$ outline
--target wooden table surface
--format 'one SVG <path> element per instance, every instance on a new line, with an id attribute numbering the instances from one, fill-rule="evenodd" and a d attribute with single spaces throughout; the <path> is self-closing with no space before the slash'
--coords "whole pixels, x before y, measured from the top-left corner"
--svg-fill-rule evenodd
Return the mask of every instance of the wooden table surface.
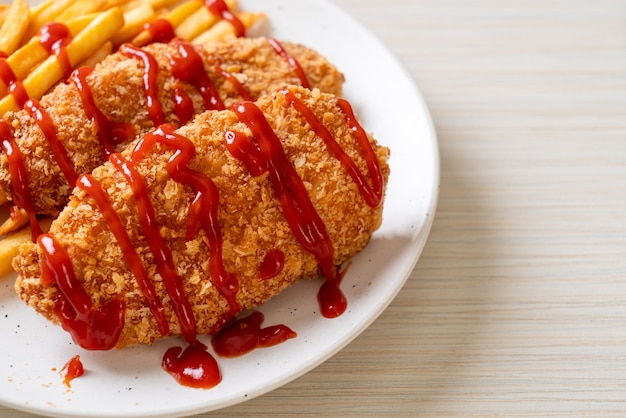
<path id="1" fill-rule="evenodd" d="M 415 78 L 431 110 L 439 138 L 441 157 L 441 191 L 435 222 L 423 255 L 403 290 L 383 315 L 347 348 L 310 373 L 260 398 L 200 417 L 343 417 L 594 416 L 626 417 L 626 0 L 333 0 L 379 36 L 393 50 Z M 31 417 L 0 407 L 0 417 Z"/>

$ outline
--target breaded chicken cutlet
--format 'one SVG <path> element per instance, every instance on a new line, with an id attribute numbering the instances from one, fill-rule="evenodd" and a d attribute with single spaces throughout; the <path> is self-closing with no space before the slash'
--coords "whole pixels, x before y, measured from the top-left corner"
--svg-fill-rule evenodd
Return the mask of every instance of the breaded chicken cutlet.
<path id="1" fill-rule="evenodd" d="M 55 323 L 61 322 L 79 344 L 93 348 L 122 347 L 138 343 L 151 343 L 164 336 L 182 334 L 190 342 L 197 334 L 214 333 L 242 310 L 261 305 L 299 279 L 324 275 L 328 281 L 340 282 L 336 267 L 364 248 L 381 222 L 389 152 L 363 131 L 346 101 L 320 91 L 289 86 L 255 102 L 239 102 L 226 111 L 207 111 L 177 130 L 167 124 L 139 139 L 89 175 L 81 176 L 68 204 L 52 225 L 49 233 L 22 247 L 13 264 L 19 276 L 15 287 L 22 300 Z M 113 337 L 95 343 L 75 329 L 98 334 L 101 318 L 114 318 L 105 325 Z"/>
<path id="2" fill-rule="evenodd" d="M 3 141 L 10 135 L 15 143 L 10 146 L 21 152 L 28 184 L 16 185 L 11 172 L 20 169 L 12 166 L 5 150 L 0 156 L 0 201 L 17 201 L 13 195 L 16 189 L 29 194 L 31 212 L 55 216 L 67 201 L 77 175 L 89 172 L 102 163 L 112 151 L 118 151 L 137 136 L 164 122 L 182 125 L 204 110 L 226 108 L 235 100 L 255 100 L 286 85 L 303 85 L 333 94 L 340 94 L 344 76 L 329 62 L 313 50 L 300 45 L 263 38 L 233 38 L 196 47 L 176 40 L 168 44 L 153 44 L 140 49 L 125 45 L 93 69 L 83 68 L 74 72 L 67 82 L 58 85 L 38 102 L 30 103 L 22 110 L 4 115 L 6 123 L 0 133 Z"/>

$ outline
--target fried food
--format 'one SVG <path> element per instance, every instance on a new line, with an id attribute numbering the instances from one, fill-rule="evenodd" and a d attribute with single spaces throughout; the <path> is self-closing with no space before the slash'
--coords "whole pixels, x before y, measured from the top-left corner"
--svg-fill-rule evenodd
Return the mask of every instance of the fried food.
<path id="1" fill-rule="evenodd" d="M 71 329 L 73 320 L 84 318 L 95 329 L 93 317 L 79 313 L 92 311 L 120 320 L 118 334 L 109 345 L 121 347 L 137 343 L 151 343 L 164 336 L 183 334 L 189 342 L 197 333 L 214 333 L 240 311 L 260 305 L 301 278 L 317 277 L 321 271 L 328 281 L 340 282 L 336 267 L 364 248 L 381 222 L 389 152 L 363 131 L 346 101 L 329 94 L 294 86 L 278 91 L 255 102 L 238 102 L 225 111 L 207 111 L 176 131 L 167 124 L 139 139 L 90 174 L 80 178 L 69 203 L 38 242 L 25 244 L 13 264 L 19 275 L 15 288 L 21 299 L 56 324 L 60 321 L 56 312 L 62 312 L 65 329 Z M 81 308 L 68 300 L 67 282 L 83 290 Z M 62 269 L 52 259 L 57 253 L 68 252 Z M 283 255 L 285 260 L 267 273 L 267 259 L 280 260 Z M 145 223 L 148 212 L 153 211 L 153 222 Z M 144 269 L 148 283 L 139 280 Z M 63 277 L 62 271 L 72 275 L 74 281 Z"/>
<path id="2" fill-rule="evenodd" d="M 198 52 L 204 65 L 203 74 L 190 73 L 192 66 L 185 66 L 184 57 L 190 53 L 190 43 L 153 44 L 141 49 L 128 46 L 107 58 L 82 79 L 75 72 L 70 81 L 59 85 L 41 99 L 39 108 L 7 113 L 4 118 L 11 130 L 17 148 L 21 151 L 29 182 L 25 187 L 30 193 L 36 213 L 55 216 L 65 204 L 73 186 L 66 172 L 73 171 L 77 174 L 89 172 L 102 163 L 112 150 L 120 150 L 131 140 L 159 124 L 165 122 L 181 125 L 196 114 L 208 108 L 228 107 L 235 99 L 257 99 L 285 85 L 309 83 L 311 87 L 335 94 L 341 93 L 343 76 L 335 67 L 317 53 L 303 46 L 285 42 L 283 47 L 304 71 L 306 81 L 300 76 L 290 61 L 285 59 L 267 39 L 236 38 L 207 44 L 192 50 Z M 13 185 L 6 153 L 0 156 L 0 199 L 12 200 Z M 37 118 L 42 114 L 49 114 L 55 142 L 45 135 Z M 154 80 L 150 81 L 148 68 L 159 67 Z M 56 153 L 52 148 L 52 142 L 60 144 Z M 154 58 L 154 63 L 149 62 L 150 57 Z"/>

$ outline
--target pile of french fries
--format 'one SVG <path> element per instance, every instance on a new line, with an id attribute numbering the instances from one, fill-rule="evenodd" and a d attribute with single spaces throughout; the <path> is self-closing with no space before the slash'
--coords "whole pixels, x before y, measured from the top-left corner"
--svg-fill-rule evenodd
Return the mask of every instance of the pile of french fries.
<path id="1" fill-rule="evenodd" d="M 47 24 L 53 22 L 61 23 L 69 29 L 71 40 L 65 47 L 67 58 L 72 69 L 86 65 L 93 66 L 115 51 L 122 43 L 131 43 L 139 47 L 152 42 L 152 34 L 145 26 L 159 19 L 165 19 L 170 23 L 176 36 L 189 42 L 199 44 L 235 35 L 235 28 L 226 20 L 211 13 L 203 0 L 47 0 L 36 6 L 30 7 L 27 0 L 14 0 L 11 5 L 0 5 L 0 52 L 15 75 L 16 79 L 21 82 L 30 98 L 38 99 L 64 78 L 67 69 L 57 56 L 48 52 L 40 42 L 40 30 Z M 31 238 L 27 214 L 22 210 L 12 207 L 10 215 L 4 215 L 5 220 L 0 225 L 0 276 L 12 271 L 11 261 L 22 244 Z M 248 29 L 262 24 L 265 20 L 265 14 L 239 11 L 236 0 L 225 0 L 226 5 L 244 25 Z M 9 87 L 0 79 L 0 118 L 7 112 L 19 110 L 14 98 L 9 92 Z M 0 205 L 6 204 L 0 196 Z M 49 222 L 43 221 L 44 230 Z"/>

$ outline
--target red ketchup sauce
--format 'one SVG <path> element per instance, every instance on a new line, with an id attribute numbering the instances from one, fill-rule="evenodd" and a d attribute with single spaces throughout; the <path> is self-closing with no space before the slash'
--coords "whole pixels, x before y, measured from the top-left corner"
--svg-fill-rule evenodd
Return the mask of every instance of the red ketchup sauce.
<path id="1" fill-rule="evenodd" d="M 105 116 L 96 104 L 92 91 L 88 83 L 87 78 L 94 70 L 90 67 L 81 67 L 72 73 L 71 77 L 71 81 L 77 89 L 81 98 L 82 106 L 88 118 L 94 123 L 99 141 L 102 155 L 104 160 L 114 151 L 117 144 L 127 141 L 135 136 L 136 132 L 134 126 L 129 123 L 116 123 Z"/>
<path id="2" fill-rule="evenodd" d="M 287 53 L 287 52 L 279 41 L 273 38 L 269 38 L 268 40 L 270 44 L 274 49 L 277 54 L 287 61 L 300 80 L 302 86 L 308 89 L 310 88 L 310 84 L 306 75 L 303 69 L 297 60 L 293 57 Z"/>
<path id="3" fill-rule="evenodd" d="M 214 357 L 207 351 L 207 347 L 199 341 L 194 341 L 183 350 L 182 347 L 171 347 L 165 353 L 162 360 L 162 368 L 166 371 L 180 384 L 184 386 L 201 389 L 209 389 L 214 387 L 220 383 L 222 379 L 218 364 Z"/>
<path id="4" fill-rule="evenodd" d="M 143 28 L 150 33 L 151 42 L 167 43 L 176 38 L 175 30 L 169 20 L 162 18 L 160 18 L 152 22 L 147 23 Z"/>
<path id="5" fill-rule="evenodd" d="M 38 100 L 34 99 L 30 99 L 25 103 L 24 108 L 35 120 L 40 129 L 44 135 L 50 146 L 55 159 L 70 186 L 75 187 L 77 176 L 73 163 L 69 157 L 66 150 L 58 138 L 56 127 L 47 111 L 43 108 Z"/>
<path id="6" fill-rule="evenodd" d="M 226 3 L 222 0 L 205 0 L 205 4 L 211 13 L 218 16 L 222 19 L 228 21 L 232 25 L 235 30 L 236 37 L 241 37 L 245 36 L 246 32 L 245 26 L 237 16 L 231 11 Z"/>
<path id="7" fill-rule="evenodd" d="M 285 255 L 282 251 L 278 250 L 272 250 L 267 253 L 262 262 L 260 266 L 260 280 L 268 280 L 275 277 L 283 270 L 284 266 L 285 259 Z"/>
<path id="8" fill-rule="evenodd" d="M 71 387 L 71 381 L 75 379 L 84 375 L 84 367 L 80 359 L 80 355 L 76 355 L 67 362 L 59 372 L 59 376 L 60 375 L 64 384 L 69 388 Z"/>
<path id="9" fill-rule="evenodd" d="M 257 348 L 263 348 L 277 345 L 289 339 L 296 338 L 297 334 L 287 327 L 283 325 L 279 325 L 261 328 L 264 318 L 262 312 L 254 311 L 251 315 L 235 321 L 222 330 L 212 338 L 211 343 L 216 353 L 221 356 L 231 358 L 241 356 L 252 351 Z"/>
<path id="10" fill-rule="evenodd" d="M 55 283 L 60 291 L 56 300 L 56 313 L 64 329 L 70 333 L 74 341 L 83 348 L 90 350 L 107 350 L 112 348 L 116 345 L 124 325 L 124 301 L 119 295 L 102 305 L 95 307 L 90 297 L 85 291 L 80 281 L 76 278 L 71 260 L 65 248 L 57 242 L 55 238 L 48 234 L 40 234 L 36 239 L 43 253 L 42 274 L 42 283 Z"/>
<path id="11" fill-rule="evenodd" d="M 28 175 L 22 154 L 14 139 L 10 128 L 8 124 L 5 120 L 0 120 L 0 144 L 7 157 L 12 185 L 12 191 L 13 203 L 17 206 L 25 210 L 28 215 L 32 234 L 32 238 L 33 242 L 42 231 L 36 219 L 36 210 L 31 196 L 29 184 Z"/>
<path id="12" fill-rule="evenodd" d="M 280 202 L 288 223 L 301 245 L 315 256 L 326 279 L 318 293 L 318 299 L 322 313 L 325 317 L 332 318 L 340 316 L 347 308 L 347 301 L 339 286 L 344 275 L 338 273 L 333 263 L 334 250 L 324 224 L 315 210 L 297 173 L 286 157 L 280 141 L 260 110 L 253 102 L 243 102 L 232 106 L 239 119 L 248 126 L 256 141 L 256 145 L 243 133 L 230 131 L 225 133 L 225 140 L 227 148 L 234 157 L 242 161 L 253 175 L 260 175 L 267 166 L 276 195 Z M 356 119 L 348 102 L 341 99 L 338 104 L 363 153 L 372 181 L 371 187 L 354 162 L 342 149 L 328 130 L 307 105 L 302 102 L 290 90 L 281 90 L 289 104 L 302 114 L 316 134 L 322 138 L 330 151 L 342 164 L 358 187 L 367 204 L 375 208 L 381 203 L 384 187 L 382 174 L 378 161 L 365 132 Z"/>
<path id="13" fill-rule="evenodd" d="M 55 54 L 64 74 L 64 78 L 67 78 L 72 69 L 72 67 L 66 48 L 67 45 L 71 42 L 72 38 L 68 27 L 61 23 L 56 22 L 52 22 L 45 25 L 40 29 L 39 34 L 40 39 L 39 42 L 44 49 L 50 54 Z"/>

